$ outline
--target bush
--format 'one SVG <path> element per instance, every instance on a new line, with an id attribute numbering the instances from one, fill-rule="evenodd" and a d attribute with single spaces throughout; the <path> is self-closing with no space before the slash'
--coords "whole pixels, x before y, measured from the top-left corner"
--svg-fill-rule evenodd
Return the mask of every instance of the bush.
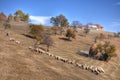
<path id="1" fill-rule="evenodd" d="M 73 38 L 75 39 L 76 37 L 75 33 L 70 29 L 68 29 L 66 34 L 66 38 L 67 36 L 69 41 L 72 37 Z"/>
<path id="2" fill-rule="evenodd" d="M 84 28 L 85 37 L 90 31 L 90 29 L 86 28 L 85 30 Z"/>
<path id="3" fill-rule="evenodd" d="M 8 23 L 4 23 L 4 29 L 10 29 L 11 27 L 12 26 Z"/>
<path id="4" fill-rule="evenodd" d="M 53 40 L 50 35 L 45 35 L 43 38 L 43 39 L 42 43 L 47 46 L 47 51 L 49 51 L 50 46 L 53 46 Z"/>
<path id="5" fill-rule="evenodd" d="M 99 59 L 106 61 L 108 61 L 112 58 L 111 57 L 117 56 L 116 55 L 115 51 L 116 53 L 116 49 L 114 45 L 110 44 L 110 42 L 106 42 L 104 43 L 98 43 L 93 52 L 91 53 L 94 55 L 92 55 L 93 57 L 97 55 L 98 53 L 102 54 L 98 57 L 101 57 Z M 91 52 L 93 49 L 94 48 L 90 48 Z M 90 52 L 89 50 L 89 54 L 91 54 Z"/>
<path id="6" fill-rule="evenodd" d="M 29 33 L 36 38 L 37 41 L 41 41 L 43 36 L 44 36 L 44 30 L 43 26 L 39 25 L 36 25 L 32 24 L 28 27 L 30 27 L 30 32 Z"/>

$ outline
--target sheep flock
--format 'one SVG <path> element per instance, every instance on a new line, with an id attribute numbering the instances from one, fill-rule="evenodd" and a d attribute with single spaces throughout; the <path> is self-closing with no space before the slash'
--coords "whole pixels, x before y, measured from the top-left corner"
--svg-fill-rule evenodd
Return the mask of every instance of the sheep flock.
<path id="1" fill-rule="evenodd" d="M 105 73 L 104 69 L 103 68 L 99 66 L 97 67 L 92 65 L 84 64 L 77 63 L 75 62 L 77 61 L 66 58 L 56 55 L 53 54 L 42 49 L 38 47 L 34 47 L 30 46 L 29 48 L 30 50 L 41 54 L 45 54 L 49 56 L 50 57 L 52 57 L 56 60 L 61 61 L 65 63 L 70 64 L 81 69 L 90 71 L 91 72 L 97 75 L 101 73 Z M 18 44 L 22 43 L 14 38 L 13 38 L 8 39 L 12 42 L 16 43 L 17 44 Z"/>
<path id="2" fill-rule="evenodd" d="M 50 57 L 52 57 L 56 60 L 61 61 L 65 63 L 70 64 L 81 69 L 90 71 L 91 72 L 97 75 L 101 73 L 105 73 L 104 69 L 102 67 L 98 66 L 98 67 L 91 65 L 84 64 L 76 63 L 76 61 L 74 60 L 69 59 L 61 57 L 62 56 L 58 56 L 46 51 L 41 49 L 38 47 L 34 47 L 30 46 L 29 48 L 30 50 L 41 54 L 45 54 L 49 56 Z"/>

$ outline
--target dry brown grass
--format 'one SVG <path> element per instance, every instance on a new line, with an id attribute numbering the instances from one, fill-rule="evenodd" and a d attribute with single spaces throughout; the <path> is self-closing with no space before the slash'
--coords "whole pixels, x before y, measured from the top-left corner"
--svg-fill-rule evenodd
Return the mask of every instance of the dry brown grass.
<path id="1" fill-rule="evenodd" d="M 111 42 L 117 46 L 118 53 L 119 57 L 115 58 L 109 62 L 108 63 L 106 62 L 95 60 L 92 59 L 87 57 L 81 56 L 75 53 L 79 50 L 83 50 L 88 51 L 90 46 L 93 42 L 93 36 L 89 35 L 89 37 L 85 37 L 77 36 L 77 39 L 72 41 L 73 42 L 63 40 L 58 38 L 62 38 L 65 36 L 52 36 L 56 44 L 52 47 L 50 48 L 50 52 L 56 55 L 58 55 L 66 58 L 73 59 L 80 63 L 85 64 L 85 63 L 91 65 L 100 66 L 104 68 L 105 72 L 104 74 L 96 75 L 92 73 L 89 71 L 80 69 L 72 65 L 64 63 L 60 61 L 57 61 L 53 58 L 43 54 L 39 54 L 32 52 L 28 49 L 28 47 L 34 44 L 34 40 L 29 38 L 22 35 L 20 34 L 25 32 L 25 30 L 21 31 L 21 29 L 15 31 L 13 30 L 17 28 L 12 28 L 12 30 L 7 30 L 10 34 L 10 36 L 8 37 L 4 35 L 6 35 L 5 33 L 6 31 L 0 31 L 0 74 L 0 80 L 120 80 L 120 56 L 119 52 L 120 43 L 120 39 L 116 38 L 112 39 Z M 21 44 L 15 44 L 14 42 L 10 42 L 9 39 L 11 36 L 17 40 L 21 41 Z"/>

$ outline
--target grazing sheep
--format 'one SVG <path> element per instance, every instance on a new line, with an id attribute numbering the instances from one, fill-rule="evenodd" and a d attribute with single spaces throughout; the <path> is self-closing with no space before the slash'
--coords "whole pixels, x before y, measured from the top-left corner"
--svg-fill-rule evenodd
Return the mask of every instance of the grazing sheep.
<path id="1" fill-rule="evenodd" d="M 79 65 L 79 63 L 76 63 L 75 66 L 78 67 Z"/>
<path id="2" fill-rule="evenodd" d="M 82 65 L 82 69 L 87 70 L 87 66 L 88 65 L 84 64 Z"/>
<path id="3" fill-rule="evenodd" d="M 98 69 L 97 67 L 98 71 L 105 73 L 105 72 L 102 67 L 98 67 Z"/>
<path id="4" fill-rule="evenodd" d="M 75 63 L 75 60 L 70 60 L 66 58 L 64 58 L 60 56 L 54 55 L 39 48 L 35 48 L 30 46 L 29 49 L 34 51 L 37 52 L 42 53 L 40 54 L 44 53 L 49 56 L 52 57 L 53 57 L 57 60 L 58 60 L 62 61 L 66 63 L 67 62 L 69 64 L 74 64 L 76 67 L 81 68 L 85 70 L 89 70 L 96 74 L 97 75 L 102 72 L 103 74 L 105 72 L 102 67 L 95 67 L 91 65 L 92 66 L 85 64 L 83 64 Z M 12 41 L 15 40 L 11 38 L 10 40 Z"/>
<path id="5" fill-rule="evenodd" d="M 82 66 L 83 69 L 87 69 L 87 65 L 85 64 L 83 65 Z"/>
<path id="6" fill-rule="evenodd" d="M 60 60 L 60 57 L 59 56 L 55 56 L 55 59 Z"/>
<path id="7" fill-rule="evenodd" d="M 92 71 L 94 73 L 97 75 L 100 73 L 97 68 L 93 68 Z"/>
<path id="8" fill-rule="evenodd" d="M 15 41 L 15 43 L 20 44 L 20 41 Z"/>
<path id="9" fill-rule="evenodd" d="M 94 67 L 95 66 L 90 66 L 89 68 L 92 72 L 92 70 Z"/>
<path id="10" fill-rule="evenodd" d="M 61 60 L 62 57 L 58 56 L 58 60 Z"/>
<path id="11" fill-rule="evenodd" d="M 52 55 L 51 53 L 51 57 L 54 57 L 53 53 Z"/>
<path id="12" fill-rule="evenodd" d="M 86 70 L 90 70 L 89 69 L 90 66 L 85 64 L 84 67 Z"/>
<path id="13" fill-rule="evenodd" d="M 45 53 L 45 51 L 41 49 L 40 48 L 41 53 Z"/>
<path id="14" fill-rule="evenodd" d="M 67 60 L 69 59 L 65 59 L 65 62 L 69 61 Z"/>
<path id="15" fill-rule="evenodd" d="M 55 56 L 54 55 L 48 52 L 46 52 L 47 55 L 51 57 Z"/>
<path id="16" fill-rule="evenodd" d="M 80 69 L 82 66 L 82 64 L 76 63 L 76 67 L 77 65 Z"/>
<path id="17" fill-rule="evenodd" d="M 18 44 L 20 44 L 20 41 L 13 39 L 15 38 L 11 38 L 8 40 L 13 41 Z"/>
<path id="18" fill-rule="evenodd" d="M 37 48 L 33 48 L 34 51 L 40 53 L 44 53 L 46 52 L 41 49 Z"/>
<path id="19" fill-rule="evenodd" d="M 65 58 L 60 57 L 62 58 L 60 60 L 64 62 L 67 62 L 69 60 Z"/>
<path id="20" fill-rule="evenodd" d="M 58 55 L 58 60 L 61 60 L 63 58 L 59 56 Z"/>
<path id="21" fill-rule="evenodd" d="M 100 72 L 99 73 L 98 68 L 95 68 L 94 71 L 96 74 L 97 76 Z"/>
<path id="22" fill-rule="evenodd" d="M 15 41 L 15 39 L 13 38 L 8 39 L 11 41 Z"/>
<path id="23" fill-rule="evenodd" d="M 57 59 L 57 56 L 55 54 L 55 59 Z"/>
<path id="24" fill-rule="evenodd" d="M 93 67 L 92 72 L 95 72 L 95 68 L 94 69 Z"/>
<path id="25" fill-rule="evenodd" d="M 38 48 L 35 48 L 34 51 L 37 52 L 38 52 Z"/>
<path id="26" fill-rule="evenodd" d="M 39 46 L 38 48 L 45 51 L 47 50 Z"/>
<path id="27" fill-rule="evenodd" d="M 27 47 L 31 50 L 34 48 L 31 46 Z"/>
<path id="28" fill-rule="evenodd" d="M 29 49 L 33 51 L 34 51 L 34 47 L 30 46 Z"/>
<path id="29" fill-rule="evenodd" d="M 66 62 L 69 60 L 65 58 L 64 57 L 63 61 Z"/>
<path id="30" fill-rule="evenodd" d="M 42 55 L 42 50 L 40 49 L 38 49 L 38 53 L 41 53 Z"/>
<path id="31" fill-rule="evenodd" d="M 87 65 L 86 68 L 86 70 L 89 70 L 89 67 L 91 66 Z"/>
<path id="32" fill-rule="evenodd" d="M 71 61 L 73 60 L 68 60 L 68 64 L 74 64 L 75 62 L 75 60 Z"/>

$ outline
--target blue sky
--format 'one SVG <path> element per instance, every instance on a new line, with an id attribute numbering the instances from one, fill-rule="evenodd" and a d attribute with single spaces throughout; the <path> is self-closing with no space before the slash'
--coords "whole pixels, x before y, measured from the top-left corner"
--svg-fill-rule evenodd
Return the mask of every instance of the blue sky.
<path id="1" fill-rule="evenodd" d="M 60 14 L 64 14 L 69 21 L 70 24 L 73 21 L 79 21 L 83 24 L 92 23 L 97 24 L 101 24 L 104 28 L 105 30 L 114 32 L 119 31 L 120 31 L 120 0 L 0 0 L 0 12 L 4 12 L 7 16 L 10 13 L 14 14 L 15 11 L 20 9 L 21 10 L 26 13 L 29 13 L 32 23 L 34 23 L 46 25 L 52 25 L 49 22 L 51 16 L 58 16 Z"/>

